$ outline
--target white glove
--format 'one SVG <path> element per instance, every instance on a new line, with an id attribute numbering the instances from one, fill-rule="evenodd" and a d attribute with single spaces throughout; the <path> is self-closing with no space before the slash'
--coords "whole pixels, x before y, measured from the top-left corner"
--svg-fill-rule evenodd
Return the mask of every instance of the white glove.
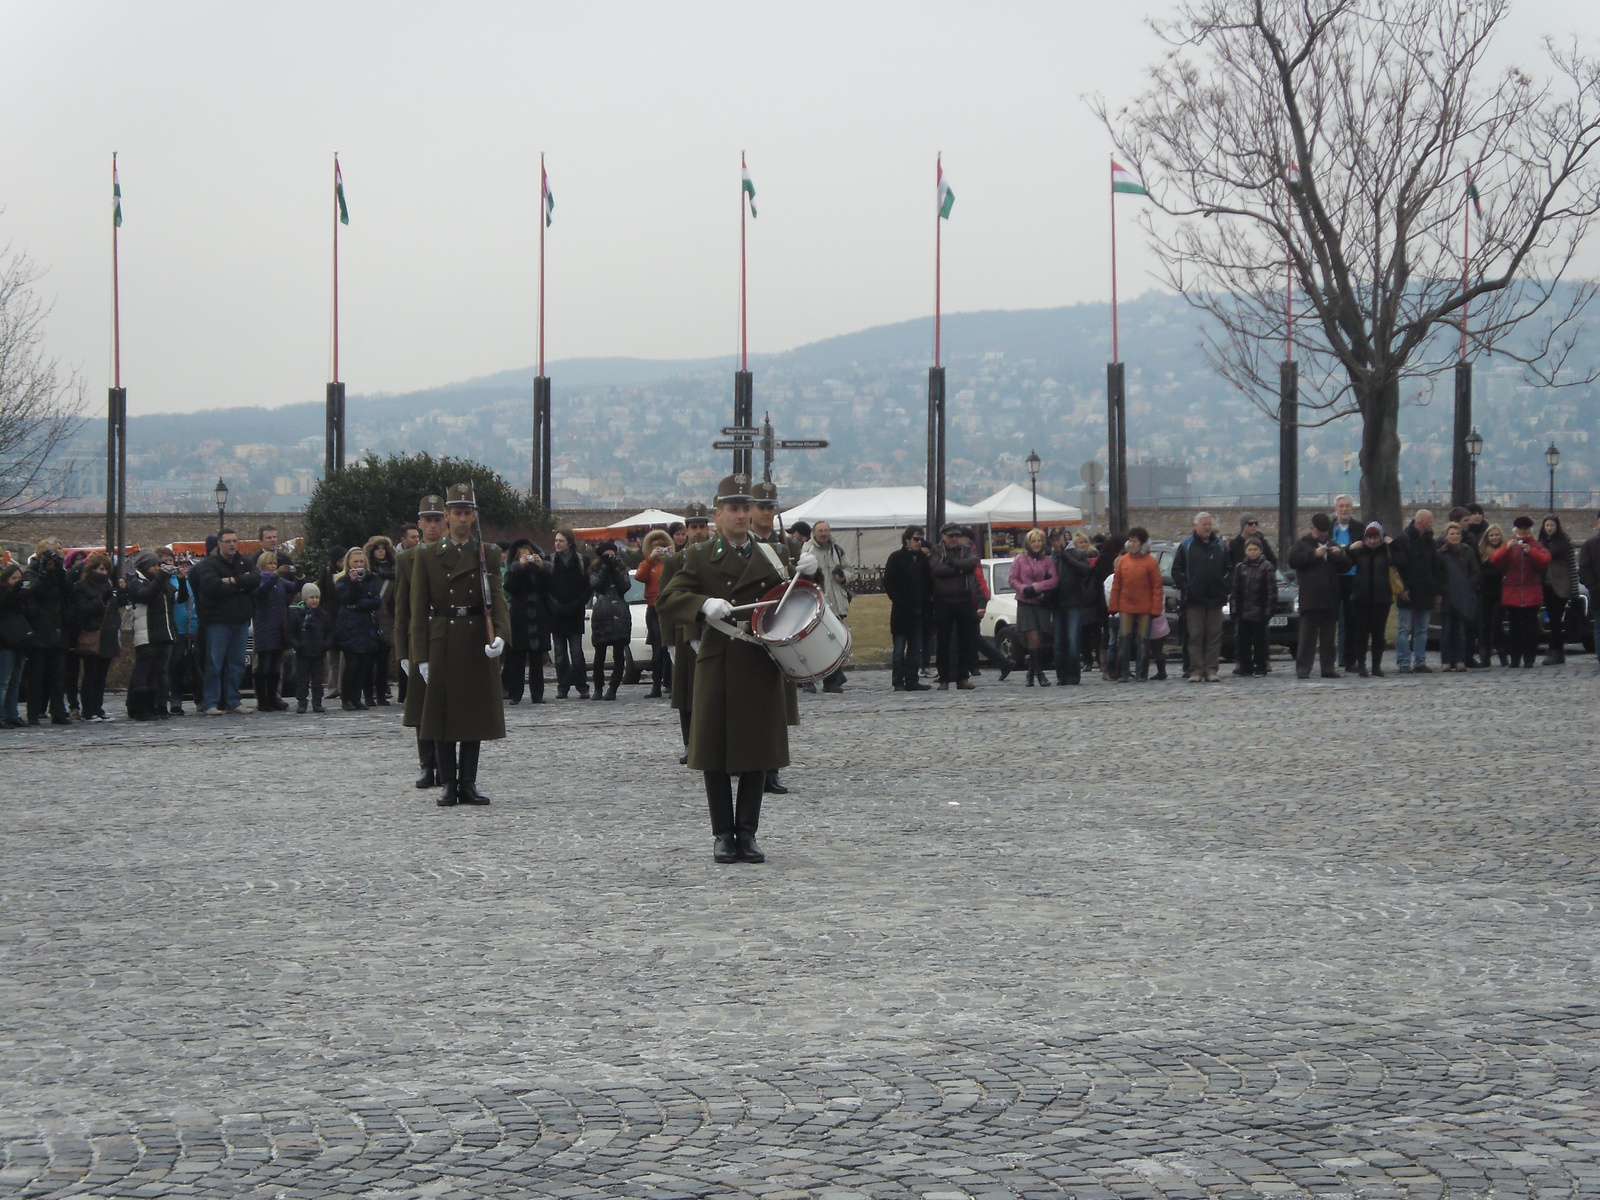
<path id="1" fill-rule="evenodd" d="M 504 640 L 497 635 L 492 642 L 484 647 L 486 657 L 493 659 L 500 657 L 504 649 Z"/>
<path id="2" fill-rule="evenodd" d="M 803 576 L 808 576 L 817 573 L 820 568 L 820 562 L 812 552 L 805 552 L 800 555 L 796 563 L 796 574 Z"/>
<path id="3" fill-rule="evenodd" d="M 399 661 L 400 671 L 403 676 L 409 674 L 410 661 L 406 659 L 402 659 Z"/>
<path id="4" fill-rule="evenodd" d="M 421 678 L 424 684 L 428 683 L 429 665 L 427 662 L 421 662 L 418 667 Z"/>
<path id="5" fill-rule="evenodd" d="M 732 606 L 727 600 L 716 598 L 708 598 L 702 605 L 701 613 L 708 620 L 728 620 L 732 614 Z"/>

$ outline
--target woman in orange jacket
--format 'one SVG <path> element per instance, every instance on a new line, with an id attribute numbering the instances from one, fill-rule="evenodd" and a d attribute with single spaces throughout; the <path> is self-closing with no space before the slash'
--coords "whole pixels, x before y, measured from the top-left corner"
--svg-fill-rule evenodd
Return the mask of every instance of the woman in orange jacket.
<path id="1" fill-rule="evenodd" d="M 1158 560 L 1148 551 L 1149 533 L 1143 526 L 1128 530 L 1125 553 L 1115 562 L 1108 612 L 1120 615 L 1119 648 L 1116 681 L 1144 681 L 1150 624 L 1164 609 L 1164 592 Z M 1136 652 L 1137 664 L 1132 661 Z"/>

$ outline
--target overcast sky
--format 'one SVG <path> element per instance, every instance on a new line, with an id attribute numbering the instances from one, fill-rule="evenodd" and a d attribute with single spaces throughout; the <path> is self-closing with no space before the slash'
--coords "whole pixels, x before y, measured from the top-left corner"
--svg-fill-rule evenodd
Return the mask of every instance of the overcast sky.
<path id="1" fill-rule="evenodd" d="M 747 152 L 761 215 L 750 227 L 751 352 L 770 351 L 931 312 L 934 156 L 940 150 L 958 200 L 945 232 L 946 310 L 1050 306 L 1108 298 L 1106 136 L 1082 101 L 1086 92 L 1130 99 L 1157 47 L 1143 20 L 1166 2 L 941 3 L 651 4 L 93 4 L 0 0 L 0 239 L 47 269 L 50 348 L 101 393 L 110 376 L 110 151 L 119 151 L 125 218 L 122 234 L 123 375 L 133 413 L 318 400 L 330 369 L 331 154 L 340 151 L 352 223 L 341 231 L 341 374 L 353 392 L 407 391 L 535 362 L 538 153 L 546 150 L 556 210 L 548 244 L 547 356 L 686 357 L 733 353 L 736 344 L 739 151 Z M 1589 0 L 1520 0 L 1500 53 L 1533 63 L 1542 31 L 1600 32 L 1600 6 Z M 1123 294 L 1151 286 L 1130 218 L 1123 223 Z"/>

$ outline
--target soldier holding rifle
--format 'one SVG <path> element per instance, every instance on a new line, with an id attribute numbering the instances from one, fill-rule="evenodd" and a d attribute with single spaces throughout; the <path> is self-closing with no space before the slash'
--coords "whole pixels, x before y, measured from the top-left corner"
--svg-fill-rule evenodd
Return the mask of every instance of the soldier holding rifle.
<path id="1" fill-rule="evenodd" d="M 416 656 L 420 678 L 427 688 L 421 714 L 420 737 L 436 742 L 437 765 L 443 789 L 438 806 L 487 805 L 491 801 L 475 787 L 481 741 L 505 738 L 503 699 L 497 662 L 510 635 L 510 619 L 501 583 L 501 554 L 498 548 L 484 543 L 477 526 L 475 495 L 471 484 L 456 484 L 446 494 L 447 534 L 437 545 L 419 548 L 412 572 L 409 650 Z"/>
<path id="2" fill-rule="evenodd" d="M 759 552 L 750 531 L 752 499 L 749 476 L 738 474 L 723 478 L 715 498 L 716 537 L 686 550 L 683 565 L 663 588 L 657 606 L 672 621 L 687 627 L 697 648 L 688 765 L 704 774 L 717 863 L 762 862 L 765 857 L 756 841 L 766 772 L 789 764 L 783 673 L 763 647 L 729 635 L 736 606 L 753 604 L 782 581 L 782 572 L 765 553 Z M 817 569 L 804 555 L 795 567 L 803 573 Z"/>
<path id="3" fill-rule="evenodd" d="M 418 729 L 417 746 L 421 773 L 415 785 L 419 790 L 442 786 L 433 742 L 422 738 L 420 728 L 425 695 L 425 684 L 417 671 L 419 664 L 412 662 L 410 631 L 411 619 L 411 586 L 417 557 L 444 537 L 446 525 L 443 499 L 435 494 L 422 498 L 418 513 L 419 543 L 401 552 L 396 558 L 395 609 L 395 653 L 404 684 L 404 726 Z"/>
<path id="4" fill-rule="evenodd" d="M 694 651 L 690 649 L 689 641 L 694 635 L 693 627 L 676 623 L 660 608 L 659 597 L 675 574 L 681 569 L 689 550 L 708 539 L 709 510 L 703 502 L 691 502 L 684 511 L 686 541 L 684 549 L 668 557 L 663 566 L 658 585 L 658 618 L 662 624 L 662 637 L 672 648 L 672 682 L 671 707 L 679 713 L 681 733 L 684 751 L 679 760 L 681 766 L 688 762 L 694 681 Z"/>

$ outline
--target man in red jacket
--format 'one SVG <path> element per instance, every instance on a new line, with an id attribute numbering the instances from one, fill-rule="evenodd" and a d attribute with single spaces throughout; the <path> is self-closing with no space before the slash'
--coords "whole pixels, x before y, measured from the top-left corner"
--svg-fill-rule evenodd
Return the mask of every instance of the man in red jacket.
<path id="1" fill-rule="evenodd" d="M 1490 562 L 1503 572 L 1502 603 L 1507 615 L 1512 666 L 1532 667 L 1537 654 L 1539 638 L 1538 613 L 1543 600 L 1543 575 L 1551 560 L 1550 552 L 1534 537 L 1534 521 L 1524 514 L 1514 519 L 1514 538 L 1492 554 Z"/>

